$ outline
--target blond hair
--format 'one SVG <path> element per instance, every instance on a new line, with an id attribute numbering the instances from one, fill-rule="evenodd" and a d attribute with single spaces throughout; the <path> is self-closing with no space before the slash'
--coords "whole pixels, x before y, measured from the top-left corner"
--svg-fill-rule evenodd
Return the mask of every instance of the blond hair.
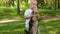
<path id="1" fill-rule="evenodd" d="M 37 1 L 35 0 L 28 0 L 28 4 L 35 3 L 37 4 Z"/>

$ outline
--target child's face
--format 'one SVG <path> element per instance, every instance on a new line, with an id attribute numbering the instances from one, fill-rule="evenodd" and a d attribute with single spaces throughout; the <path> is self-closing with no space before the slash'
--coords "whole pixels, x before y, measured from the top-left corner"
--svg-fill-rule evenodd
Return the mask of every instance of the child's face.
<path id="1" fill-rule="evenodd" d="M 37 4 L 36 2 L 32 2 L 30 6 L 31 6 L 32 9 L 36 8 Z"/>

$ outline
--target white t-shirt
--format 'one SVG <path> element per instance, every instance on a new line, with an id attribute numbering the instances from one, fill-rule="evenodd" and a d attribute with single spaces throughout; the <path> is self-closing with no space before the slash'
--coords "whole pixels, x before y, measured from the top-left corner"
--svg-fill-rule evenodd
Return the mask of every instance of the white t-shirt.
<path id="1" fill-rule="evenodd" d="M 27 9 L 24 14 L 24 16 L 28 16 L 31 15 L 32 11 L 31 9 Z M 26 23 L 25 27 L 28 28 L 29 28 L 29 23 L 30 19 L 26 19 L 26 20 L 25 24 Z"/>

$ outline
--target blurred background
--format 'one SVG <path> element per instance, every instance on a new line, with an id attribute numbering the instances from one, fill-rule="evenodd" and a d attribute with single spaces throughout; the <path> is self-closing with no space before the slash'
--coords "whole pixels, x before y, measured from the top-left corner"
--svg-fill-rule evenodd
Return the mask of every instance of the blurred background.
<path id="1" fill-rule="evenodd" d="M 24 17 L 24 13 L 27 8 L 28 8 L 28 0 L 0 0 L 0 34 L 25 34 L 24 30 L 25 28 L 25 20 L 23 19 Z M 37 0 L 38 4 L 38 9 L 40 13 L 40 15 L 45 17 L 45 19 L 41 20 L 39 23 L 40 34 L 60 34 L 60 0 Z"/>

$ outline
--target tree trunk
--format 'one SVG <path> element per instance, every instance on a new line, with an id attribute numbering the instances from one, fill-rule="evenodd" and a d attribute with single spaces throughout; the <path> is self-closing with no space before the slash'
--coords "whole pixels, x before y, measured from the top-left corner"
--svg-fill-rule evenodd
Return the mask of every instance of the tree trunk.
<path id="1" fill-rule="evenodd" d="M 12 0 L 12 4 L 14 7 L 14 0 Z"/>
<path id="2" fill-rule="evenodd" d="M 58 9 L 58 0 L 55 0 L 55 9 Z"/>
<path id="3" fill-rule="evenodd" d="M 17 9 L 18 8 L 17 14 L 20 15 L 20 5 L 19 0 L 18 1 Z"/>
<path id="4" fill-rule="evenodd" d="M 60 0 L 58 0 L 58 7 L 60 10 Z"/>
<path id="5" fill-rule="evenodd" d="M 11 0 L 9 0 L 9 8 L 11 5 Z"/>

